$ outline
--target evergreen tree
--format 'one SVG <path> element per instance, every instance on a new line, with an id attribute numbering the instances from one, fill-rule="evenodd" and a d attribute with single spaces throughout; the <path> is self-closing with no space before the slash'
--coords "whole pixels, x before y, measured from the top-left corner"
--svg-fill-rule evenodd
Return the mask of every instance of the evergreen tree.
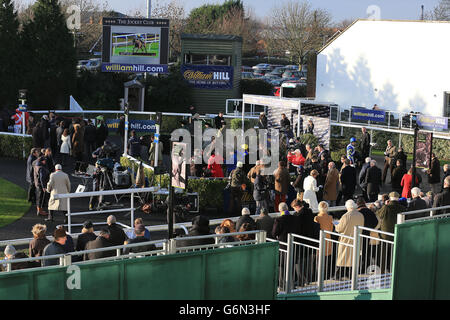
<path id="1" fill-rule="evenodd" d="M 62 12 L 58 0 L 38 0 L 33 7 L 34 19 L 24 23 L 22 35 L 22 50 L 24 50 L 26 68 L 24 68 L 24 74 L 26 77 L 27 89 L 29 89 L 29 104 L 35 106 L 52 108 L 62 107 L 68 105 L 69 96 L 75 88 L 76 74 L 76 52 L 73 37 L 66 25 L 66 20 Z"/>
<path id="2" fill-rule="evenodd" d="M 0 0 L 0 81 L 0 107 L 13 107 L 17 105 L 17 99 L 19 82 L 18 81 L 19 72 L 18 68 L 20 63 L 17 58 L 18 48 L 18 32 L 19 24 L 16 12 L 12 0 Z"/>

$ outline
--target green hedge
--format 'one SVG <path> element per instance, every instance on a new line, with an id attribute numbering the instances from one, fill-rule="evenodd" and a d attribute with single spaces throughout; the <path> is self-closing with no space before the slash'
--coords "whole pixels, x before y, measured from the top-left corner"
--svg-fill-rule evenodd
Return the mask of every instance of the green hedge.
<path id="1" fill-rule="evenodd" d="M 26 159 L 28 156 L 32 147 L 32 138 L 28 137 L 22 138 L 24 137 L 5 135 L 0 135 L 0 157 L 16 159 L 21 160 Z M 23 156 L 24 141 L 25 143 L 25 158 Z"/>
<path id="2" fill-rule="evenodd" d="M 188 179 L 188 187 L 189 191 L 195 192 L 199 193 L 200 209 L 211 208 L 216 208 L 220 211 L 222 211 L 224 207 L 223 196 L 223 191 L 228 182 L 226 179 L 210 179 L 201 178 L 197 179 Z M 167 175 L 160 175 L 156 176 L 152 184 L 154 186 L 160 183 L 160 187 L 167 188 L 169 184 L 169 176 Z M 127 158 L 121 156 L 120 162 L 122 167 L 133 168 L 136 173 L 138 168 L 138 164 L 131 161 Z M 152 170 L 144 168 L 144 174 L 151 182 L 154 174 Z"/>

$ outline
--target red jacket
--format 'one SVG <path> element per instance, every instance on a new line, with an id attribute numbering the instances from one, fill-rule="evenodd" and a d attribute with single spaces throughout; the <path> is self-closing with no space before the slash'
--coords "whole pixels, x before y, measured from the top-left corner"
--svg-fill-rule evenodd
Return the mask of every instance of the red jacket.
<path id="1" fill-rule="evenodd" d="M 209 159 L 208 160 L 208 167 L 207 167 L 211 172 L 211 176 L 214 177 L 224 177 L 223 171 L 222 169 L 222 165 L 218 163 L 220 158 L 215 156 L 216 155 L 211 155 Z"/>
<path id="2" fill-rule="evenodd" d="M 412 175 L 408 174 L 404 174 L 401 181 L 401 186 L 403 187 L 402 192 L 402 197 L 407 198 L 412 198 L 411 192 L 412 186 Z M 416 186 L 419 182 L 417 176 L 416 178 Z"/>
<path id="3" fill-rule="evenodd" d="M 290 153 L 287 156 L 287 161 L 295 165 L 301 165 L 303 166 L 305 162 L 305 158 L 303 157 L 301 153 L 299 155 Z"/>

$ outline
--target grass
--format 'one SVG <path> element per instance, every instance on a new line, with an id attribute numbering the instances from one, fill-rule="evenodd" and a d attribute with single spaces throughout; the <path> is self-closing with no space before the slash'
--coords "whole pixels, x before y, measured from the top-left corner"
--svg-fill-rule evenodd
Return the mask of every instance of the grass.
<path id="1" fill-rule="evenodd" d="M 19 219 L 27 212 L 30 207 L 30 205 L 27 200 L 27 192 L 20 187 L 4 179 L 0 178 L 0 227 L 5 226 Z"/>

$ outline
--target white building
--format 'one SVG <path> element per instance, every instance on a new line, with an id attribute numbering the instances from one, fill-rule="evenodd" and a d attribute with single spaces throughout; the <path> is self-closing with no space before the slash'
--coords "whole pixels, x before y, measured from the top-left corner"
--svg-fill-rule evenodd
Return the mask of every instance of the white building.
<path id="1" fill-rule="evenodd" d="M 317 57 L 316 100 L 333 101 L 344 107 L 358 106 L 370 108 L 376 103 L 381 109 L 405 112 L 415 111 L 434 116 L 450 116 L 450 22 L 419 21 L 358 20 L 322 49 Z"/>

